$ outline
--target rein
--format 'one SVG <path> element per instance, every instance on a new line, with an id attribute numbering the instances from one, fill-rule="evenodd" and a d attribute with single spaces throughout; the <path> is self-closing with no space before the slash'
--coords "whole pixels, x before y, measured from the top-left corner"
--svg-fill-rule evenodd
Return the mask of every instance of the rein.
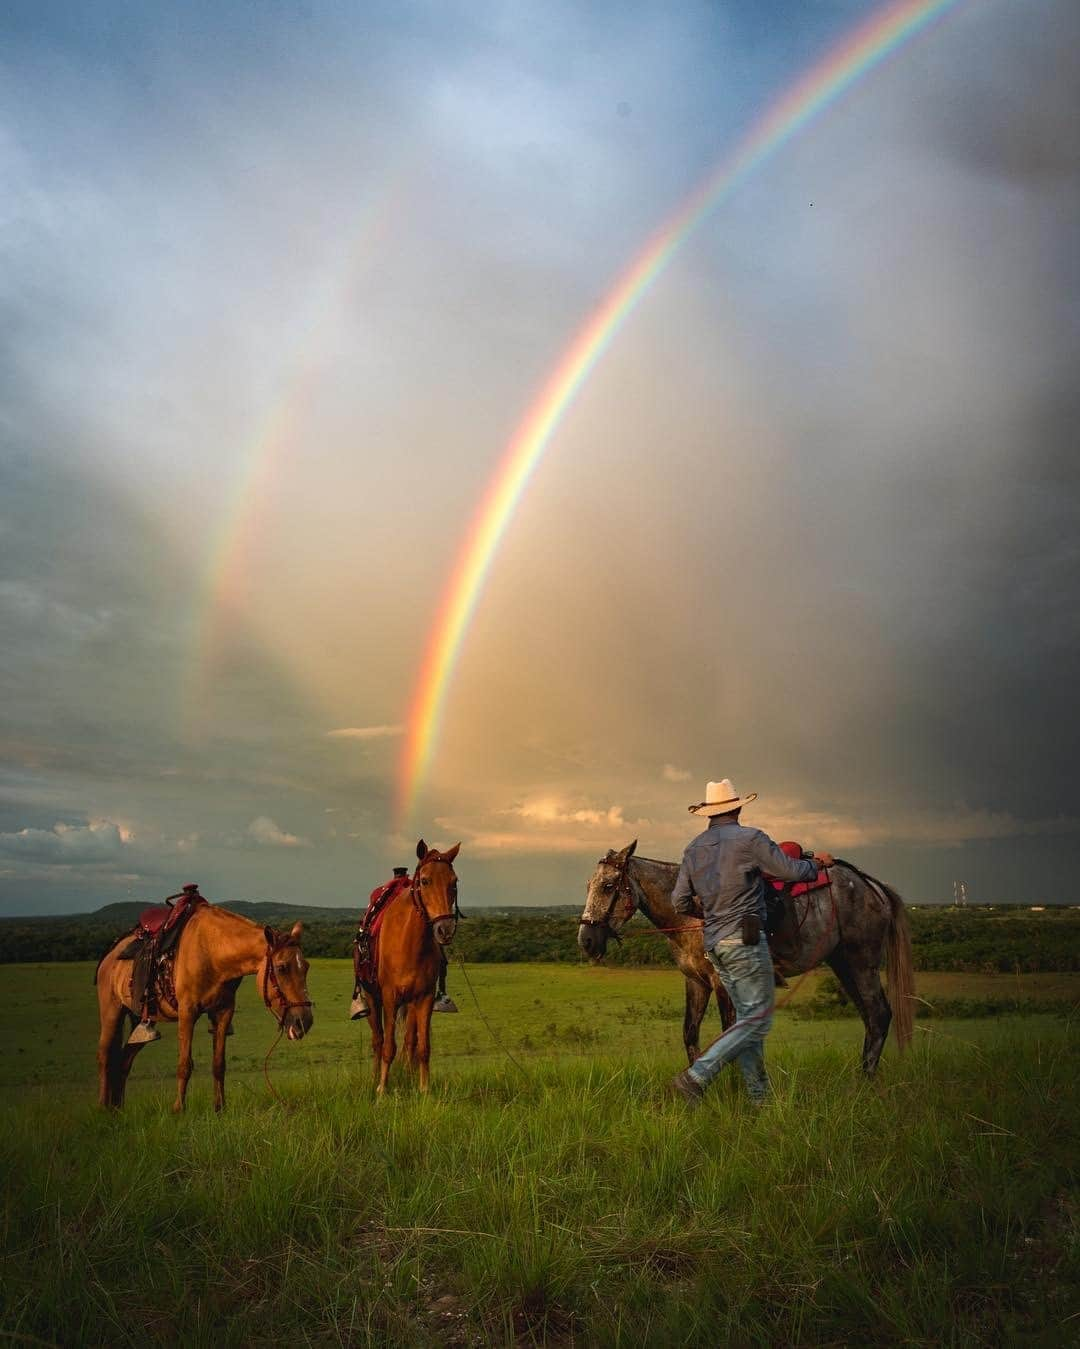
<path id="1" fill-rule="evenodd" d="M 621 944 L 623 938 L 610 924 L 620 897 L 628 899 L 629 907 L 621 920 L 625 924 L 636 910 L 640 909 L 647 918 L 652 919 L 635 894 L 633 882 L 629 875 L 629 866 L 632 859 L 628 857 L 620 869 L 608 907 L 602 919 L 579 919 L 580 926 L 606 929 L 610 937 Z M 819 948 L 794 985 L 784 998 L 773 1005 L 777 1008 L 785 1006 L 795 995 L 810 972 L 819 965 L 828 947 L 833 934 L 839 932 L 839 914 L 831 869 L 825 868 L 831 913 L 831 920 L 823 933 Z M 669 935 L 701 928 L 704 924 L 699 920 L 674 926 L 661 926 L 654 923 L 652 928 L 627 933 L 627 937 L 650 937 L 656 934 Z M 805 904 L 796 922 L 796 935 L 801 934 L 814 901 L 813 891 L 807 891 Z M 613 865 L 610 855 L 600 859 L 599 865 Z M 857 867 L 849 868 L 867 879 Z"/>

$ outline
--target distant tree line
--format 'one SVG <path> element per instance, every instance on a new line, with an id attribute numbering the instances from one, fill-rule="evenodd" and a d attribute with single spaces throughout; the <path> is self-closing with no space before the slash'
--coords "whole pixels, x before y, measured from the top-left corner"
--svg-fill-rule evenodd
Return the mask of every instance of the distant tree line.
<path id="1" fill-rule="evenodd" d="M 985 910 L 918 908 L 910 911 L 916 969 L 965 972 L 1067 972 L 1080 970 L 1080 909 L 1050 909 L 1038 914 L 1026 908 Z M 577 945 L 577 915 L 565 909 L 487 912 L 475 910 L 460 922 L 453 952 L 472 962 L 577 962 L 583 959 Z M 61 918 L 0 920 L 0 963 L 96 960 L 132 926 L 114 913 Z M 304 949 L 312 957 L 348 957 L 356 927 L 355 916 L 327 917 L 325 908 L 309 919 L 302 909 L 287 911 L 279 904 L 263 916 L 253 904 L 245 910 L 258 921 L 282 923 L 291 915 L 305 919 Z M 609 942 L 607 960 L 613 965 L 664 966 L 672 964 L 668 941 L 639 917 L 626 927 L 622 944 Z"/>

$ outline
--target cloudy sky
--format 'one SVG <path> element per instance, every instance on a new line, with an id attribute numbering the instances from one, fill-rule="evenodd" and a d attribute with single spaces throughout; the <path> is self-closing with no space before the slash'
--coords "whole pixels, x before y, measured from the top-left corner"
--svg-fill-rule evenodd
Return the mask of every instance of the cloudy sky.
<path id="1" fill-rule="evenodd" d="M 583 4 L 530 0 L 374 3 L 10 3 L 0 19 L 0 913 L 66 912 L 166 893 L 195 878 L 211 898 L 356 904 L 416 842 L 461 843 L 462 904 L 576 902 L 599 852 L 638 836 L 643 854 L 675 858 L 694 829 L 685 807 L 716 777 L 761 794 L 747 821 L 853 858 L 918 902 L 950 898 L 957 877 L 982 901 L 1073 899 L 1080 860 L 1077 424 L 1080 420 L 1080 11 L 1071 0 L 968 0 L 861 83 L 760 168 L 686 243 L 612 344 L 556 433 L 500 547 L 449 691 L 441 733 L 411 819 L 395 817 L 402 748 L 421 661 L 476 510 L 517 425 L 576 331 L 658 227 L 777 97 L 876 7 L 861 0 Z"/>

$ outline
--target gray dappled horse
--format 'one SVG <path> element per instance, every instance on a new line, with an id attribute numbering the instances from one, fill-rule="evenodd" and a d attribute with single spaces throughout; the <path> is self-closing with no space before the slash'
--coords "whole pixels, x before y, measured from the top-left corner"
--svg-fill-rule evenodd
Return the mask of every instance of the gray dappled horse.
<path id="1" fill-rule="evenodd" d="M 794 919 L 769 938 L 776 967 L 782 975 L 797 974 L 828 963 L 865 1023 L 862 1065 L 868 1076 L 875 1072 L 894 1017 L 899 1048 L 904 1049 L 911 1040 L 914 986 L 910 930 L 904 902 L 892 888 L 839 859 L 829 871 L 830 885 L 793 898 Z M 637 909 L 669 938 L 675 960 L 686 981 L 686 1000 L 683 1039 L 691 1065 L 699 1053 L 699 1029 L 712 994 L 716 995 L 725 1028 L 732 1018 L 718 975 L 705 953 L 700 919 L 678 914 L 671 898 L 680 865 L 634 856 L 636 840 L 619 851 L 611 850 L 598 862 L 589 882 L 578 935 L 579 946 L 586 955 L 601 960 L 610 937 L 615 937 Z M 878 973 L 885 954 L 892 1007 L 884 992 Z"/>

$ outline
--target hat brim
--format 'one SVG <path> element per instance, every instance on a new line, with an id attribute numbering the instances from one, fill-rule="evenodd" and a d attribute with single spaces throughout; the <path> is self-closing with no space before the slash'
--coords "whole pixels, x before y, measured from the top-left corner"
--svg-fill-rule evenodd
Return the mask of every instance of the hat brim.
<path id="1" fill-rule="evenodd" d="M 689 813 L 696 816 L 710 817 L 730 813 L 741 808 L 757 799 L 758 795 L 755 791 L 744 796 L 720 802 L 706 802 L 688 807 Z"/>

